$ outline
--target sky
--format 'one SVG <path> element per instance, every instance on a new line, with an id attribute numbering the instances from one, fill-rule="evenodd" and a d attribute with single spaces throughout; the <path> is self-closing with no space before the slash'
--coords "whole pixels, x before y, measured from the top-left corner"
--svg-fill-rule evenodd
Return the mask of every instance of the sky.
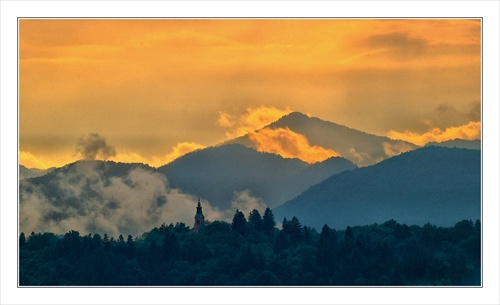
<path id="1" fill-rule="evenodd" d="M 142 162 L 154 166 L 160 166 L 192 150 L 214 145 L 262 127 L 293 111 L 297 111 L 366 132 L 423 145 L 431 141 L 439 142 L 454 138 L 479 139 L 481 130 L 481 21 L 471 19 L 113 19 L 19 19 L 19 162 L 30 168 L 46 168 L 63 165 L 81 159 L 106 159 L 123 162 Z"/>

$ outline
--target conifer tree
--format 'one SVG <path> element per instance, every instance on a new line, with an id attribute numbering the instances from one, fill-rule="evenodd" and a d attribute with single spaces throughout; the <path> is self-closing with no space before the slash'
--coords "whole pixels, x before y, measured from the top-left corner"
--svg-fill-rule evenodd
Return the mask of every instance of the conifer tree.
<path id="1" fill-rule="evenodd" d="M 253 209 L 249 215 L 248 221 L 251 223 L 253 227 L 257 232 L 261 232 L 262 230 L 262 218 L 258 210 L 254 209 Z"/>
<path id="2" fill-rule="evenodd" d="M 274 216 L 272 212 L 269 208 L 265 208 L 267 209 L 265 210 L 262 222 L 262 228 L 265 233 L 269 234 L 273 231 L 276 224 L 275 219 L 274 221 Z"/>
<path id="3" fill-rule="evenodd" d="M 237 209 L 233 218 L 233 220 L 231 226 L 232 230 L 240 233 L 241 234 L 245 234 L 246 232 L 246 225 L 247 225 L 245 217 L 243 213 Z"/>

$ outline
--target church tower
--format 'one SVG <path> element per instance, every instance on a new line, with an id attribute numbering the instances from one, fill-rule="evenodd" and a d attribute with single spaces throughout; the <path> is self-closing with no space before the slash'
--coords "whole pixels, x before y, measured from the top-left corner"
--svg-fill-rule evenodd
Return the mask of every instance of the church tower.
<path id="1" fill-rule="evenodd" d="M 197 232 L 201 229 L 200 228 L 204 226 L 204 216 L 202 212 L 202 208 L 200 203 L 200 199 L 198 197 L 198 201 L 196 213 L 194 217 L 194 225 L 192 229 L 190 230 L 193 232 Z"/>

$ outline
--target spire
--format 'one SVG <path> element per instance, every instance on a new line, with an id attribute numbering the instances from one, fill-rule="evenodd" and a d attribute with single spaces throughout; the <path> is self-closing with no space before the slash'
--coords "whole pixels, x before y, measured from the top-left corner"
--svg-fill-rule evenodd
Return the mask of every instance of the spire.
<path id="1" fill-rule="evenodd" d="M 195 223 L 194 221 L 194 225 L 191 231 L 196 232 L 198 232 L 200 228 L 200 227 L 204 226 L 204 216 L 202 212 L 202 207 L 200 202 L 200 198 L 198 198 L 196 213 L 194 217 Z"/>
<path id="2" fill-rule="evenodd" d="M 195 218 L 196 216 L 201 217 L 199 216 L 204 217 L 202 211 L 201 202 L 200 204 L 200 200 L 198 197 L 198 201 L 196 214 Z"/>

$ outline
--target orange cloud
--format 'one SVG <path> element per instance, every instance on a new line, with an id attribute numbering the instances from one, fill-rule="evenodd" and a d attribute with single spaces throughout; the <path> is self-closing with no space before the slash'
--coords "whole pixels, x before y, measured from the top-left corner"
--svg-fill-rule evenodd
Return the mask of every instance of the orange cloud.
<path id="1" fill-rule="evenodd" d="M 235 124 L 235 120 L 234 116 L 231 115 L 223 112 L 221 111 L 219 111 L 219 118 L 217 122 L 218 124 L 219 125 L 223 127 L 231 127 Z"/>
<path id="2" fill-rule="evenodd" d="M 233 127 L 231 131 L 226 132 L 226 136 L 230 139 L 238 137 L 255 131 L 262 128 L 271 123 L 277 120 L 283 116 L 291 112 L 291 110 L 287 107 L 284 109 L 280 109 L 273 107 L 261 106 L 257 108 L 252 108 L 250 107 L 246 109 L 246 113 L 236 118 L 236 117 L 220 111 L 219 114 L 218 124 L 223 127 Z"/>
<path id="3" fill-rule="evenodd" d="M 182 156 L 195 150 L 205 148 L 205 146 L 197 143 L 191 142 L 183 142 L 179 143 L 172 148 L 171 152 L 163 156 L 159 156 L 145 157 L 137 153 L 133 152 L 125 152 L 117 153 L 114 157 L 110 159 L 116 162 L 135 163 L 142 163 L 147 164 L 153 167 L 159 167 L 163 165 L 167 164 Z"/>
<path id="4" fill-rule="evenodd" d="M 429 142 L 441 142 L 449 140 L 457 139 L 472 140 L 480 138 L 481 132 L 481 127 L 480 122 L 471 121 L 467 124 L 461 126 L 455 127 L 450 127 L 443 130 L 439 128 L 435 128 L 425 133 L 421 134 L 409 131 L 400 132 L 394 131 L 387 132 L 387 136 L 392 139 L 397 139 L 406 141 L 422 146 Z"/>
<path id="5" fill-rule="evenodd" d="M 173 147 L 171 152 L 165 157 L 166 162 L 163 164 L 169 163 L 182 156 L 193 151 L 200 149 L 205 148 L 205 146 L 197 143 L 191 142 L 182 142 Z"/>
<path id="6" fill-rule="evenodd" d="M 304 135 L 292 131 L 288 128 L 281 128 L 275 129 L 265 128 L 249 134 L 250 140 L 254 142 L 258 151 L 278 154 L 286 158 L 297 158 L 309 163 L 314 163 L 323 161 L 334 156 L 340 156 L 339 153 L 331 149 L 327 149 L 316 145 L 312 146 Z"/>
<path id="7" fill-rule="evenodd" d="M 28 168 L 47 169 L 53 167 L 59 167 L 72 162 L 75 162 L 77 158 L 66 155 L 62 155 L 58 157 L 51 157 L 51 158 L 36 156 L 31 153 L 32 152 L 26 151 L 19 151 L 19 163 L 24 166 Z"/>
<path id="8" fill-rule="evenodd" d="M 146 157 L 138 153 L 129 151 L 124 151 L 118 152 L 113 156 L 107 159 L 115 162 L 132 163 L 143 163 L 153 167 L 158 167 L 167 164 L 188 153 L 198 149 L 204 148 L 206 146 L 193 142 L 183 142 L 173 146 L 171 152 L 163 156 L 158 156 Z M 28 151 L 20 151 L 19 156 L 19 163 L 29 168 L 47 169 L 53 167 L 60 167 L 78 160 L 79 158 L 75 155 L 71 156 L 66 154 L 62 154 L 58 156 L 43 157 L 34 155 Z"/>

